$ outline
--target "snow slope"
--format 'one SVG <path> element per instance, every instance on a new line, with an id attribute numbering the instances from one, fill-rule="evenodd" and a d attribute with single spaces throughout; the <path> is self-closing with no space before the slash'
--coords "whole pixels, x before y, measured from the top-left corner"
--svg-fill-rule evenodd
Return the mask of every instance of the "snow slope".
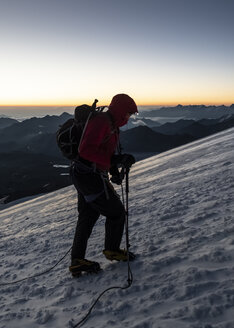
<path id="1" fill-rule="evenodd" d="M 130 173 L 130 236 L 131 248 L 138 256 L 136 261 L 131 264 L 134 280 L 131 289 L 110 291 L 101 298 L 84 327 L 103 328 L 107 327 L 152 328 L 234 328 L 234 243 L 233 160 L 234 128 L 150 158 L 137 163 Z M 104 221 L 102 217 L 96 225 L 89 243 L 87 258 L 98 260 L 104 270 L 98 275 L 86 275 L 79 279 L 72 278 L 68 272 L 69 254 L 53 271 L 41 276 L 13 285 L 0 286 L 0 328 L 72 327 L 82 318 L 101 291 L 113 285 L 126 285 L 127 273 L 127 263 L 108 262 L 102 255 L 104 236 Z M 72 186 L 30 200 L 1 211 L 0 250 L 0 282 L 10 282 L 46 270 L 55 264 L 70 248 L 76 223 L 76 193 Z"/>

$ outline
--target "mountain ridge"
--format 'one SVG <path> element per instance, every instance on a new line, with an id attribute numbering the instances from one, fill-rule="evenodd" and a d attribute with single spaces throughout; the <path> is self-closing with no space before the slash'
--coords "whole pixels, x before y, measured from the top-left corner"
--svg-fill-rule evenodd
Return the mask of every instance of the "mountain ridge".
<path id="1" fill-rule="evenodd" d="M 59 116 L 46 116 L 42 118 L 34 118 L 16 123 L 4 129 L 0 129 L 0 156 L 1 154 L 0 177 L 1 182 L 0 189 L 0 199 L 6 199 L 10 201 L 20 197 L 29 196 L 36 193 L 41 193 L 45 191 L 44 185 L 48 185 L 47 191 L 60 186 L 64 186 L 66 180 L 68 186 L 71 182 L 63 176 L 69 173 L 69 168 L 61 170 L 53 169 L 53 165 L 57 164 L 61 164 L 69 166 L 70 162 L 63 157 L 56 143 L 56 137 L 55 133 L 59 125 L 72 116 L 68 113 L 64 113 Z M 211 120 L 204 119 L 199 121 L 189 120 L 179 120 L 173 123 L 167 123 L 150 129 L 147 125 L 140 125 L 120 133 L 120 139 L 122 147 L 122 151 L 126 153 L 130 152 L 139 160 L 153 155 L 193 141 L 224 129 L 234 126 L 234 116 L 230 116 Z M 17 158 L 15 159 L 10 155 L 17 152 Z M 14 166 L 14 169 L 9 170 L 9 168 Z M 45 181 L 47 173 L 48 176 L 47 181 Z M 47 172 L 45 164 L 47 161 Z M 43 180 L 41 184 L 39 177 Z M 144 124 L 150 121 L 143 121 Z M 37 162 L 34 158 L 38 158 Z M 30 183 L 30 178 L 33 183 Z"/>

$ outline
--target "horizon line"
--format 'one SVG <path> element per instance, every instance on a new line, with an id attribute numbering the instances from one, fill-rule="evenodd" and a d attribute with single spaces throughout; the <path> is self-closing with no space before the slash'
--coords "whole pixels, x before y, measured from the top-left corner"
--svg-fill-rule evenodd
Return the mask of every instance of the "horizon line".
<path id="1" fill-rule="evenodd" d="M 233 102 L 223 103 L 211 103 L 213 102 L 207 103 L 188 103 L 190 102 L 182 103 L 184 102 L 177 103 L 157 104 L 154 103 L 150 104 L 149 103 L 145 104 L 137 104 L 138 107 L 147 107 L 151 106 L 160 107 L 175 107 L 180 105 L 185 106 L 217 106 L 215 107 L 221 106 L 225 106 L 229 107 L 234 104 L 234 100 Z M 18 105 L 14 104 L 0 104 L 0 108 L 5 107 L 19 107 L 17 108 L 24 107 L 28 107 L 41 108 L 46 107 L 44 108 L 51 107 L 49 108 L 70 107 L 74 107 L 78 106 L 78 104 L 74 105 L 68 104 L 44 104 L 40 105 L 32 104 L 22 104 Z M 102 103 L 100 106 L 104 106 Z M 84 101 L 82 104 L 85 103 Z M 105 106 L 109 106 L 107 105 L 105 105 Z"/>

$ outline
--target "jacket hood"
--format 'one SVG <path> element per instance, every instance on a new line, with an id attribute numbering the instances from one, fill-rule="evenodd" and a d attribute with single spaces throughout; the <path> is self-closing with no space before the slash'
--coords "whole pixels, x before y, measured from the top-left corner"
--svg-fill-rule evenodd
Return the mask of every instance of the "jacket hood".
<path id="1" fill-rule="evenodd" d="M 138 110 L 135 101 L 129 96 L 125 94 L 118 94 L 113 97 L 113 98 L 109 106 L 109 111 L 111 114 L 117 126 L 120 127 L 126 124 L 128 120 L 127 118 L 126 120 L 126 114 L 128 113 L 133 114 L 138 112 Z"/>

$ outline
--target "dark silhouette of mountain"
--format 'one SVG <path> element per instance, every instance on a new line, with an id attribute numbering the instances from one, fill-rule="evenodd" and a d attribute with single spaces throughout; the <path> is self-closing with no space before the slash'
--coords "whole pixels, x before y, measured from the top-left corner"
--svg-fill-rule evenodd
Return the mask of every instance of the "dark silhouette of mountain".
<path id="1" fill-rule="evenodd" d="M 213 125 L 208 126 L 204 125 L 199 122 L 195 122 L 189 126 L 185 127 L 179 131 L 179 134 L 184 133 L 186 133 L 193 136 L 197 138 L 201 138 L 213 133 L 215 133 L 217 130 L 215 126 Z"/>
<path id="2" fill-rule="evenodd" d="M 18 122 L 10 126 L 0 130 L 0 152 L 24 151 L 28 152 L 39 153 L 43 148 L 46 150 L 41 152 L 48 155 L 52 154 L 54 156 L 60 156 L 57 146 L 55 142 L 55 134 L 59 126 L 59 125 L 63 124 L 66 120 L 72 117 L 69 113 L 64 113 L 59 116 L 46 116 L 42 118 L 33 118 L 26 120 L 22 122 Z"/>
<path id="3" fill-rule="evenodd" d="M 182 119 L 172 123 L 170 122 L 164 124 L 158 127 L 153 127 L 152 130 L 156 132 L 169 135 L 178 134 L 178 132 L 182 129 L 191 125 L 194 123 L 194 120 L 184 120 Z"/>
<path id="4" fill-rule="evenodd" d="M 126 150 L 132 150 L 142 152 L 153 152 L 157 153 L 193 140 L 187 135 L 197 138 L 203 137 L 233 126 L 234 115 L 230 117 L 212 120 L 201 120 L 197 122 L 192 120 L 182 120 L 172 123 L 167 123 L 152 129 L 146 126 L 141 126 L 125 131 L 121 131 L 121 141 Z M 39 153 L 52 156 L 60 157 L 61 155 L 56 143 L 55 132 L 58 128 L 58 126 L 72 116 L 65 113 L 60 116 L 47 116 L 43 118 L 35 118 L 14 124 L 0 131 L 0 152 L 7 152 L 18 151 L 30 153 Z"/>
<path id="5" fill-rule="evenodd" d="M 68 119 L 72 117 L 69 113 L 64 113 L 59 116 L 50 116 L 48 115 L 42 118 L 33 118 L 22 121 L 24 122 L 19 122 L 1 130 L 0 131 L 0 143 L 12 141 L 22 142 L 23 141 L 28 140 L 40 134 L 53 133 L 57 131 L 58 127 Z"/>
<path id="6" fill-rule="evenodd" d="M 121 133 L 120 138 L 121 144 L 125 152 L 131 151 L 134 152 L 153 152 L 157 153 L 165 151 L 178 146 L 195 140 L 192 136 L 186 135 L 177 135 L 173 136 L 165 135 L 155 132 L 151 129 L 145 126 L 141 126 Z"/>
<path id="7" fill-rule="evenodd" d="M 205 118 L 210 119 L 214 119 L 219 118 L 223 116 L 231 114 L 232 116 L 234 113 L 234 105 L 229 106 L 220 105 L 222 106 L 216 106 L 194 105 L 190 105 L 186 106 L 178 105 L 177 106 L 171 107 L 163 107 L 159 109 L 155 110 L 156 109 L 150 110 L 144 110 L 144 116 L 149 117 L 153 117 L 157 118 L 162 117 L 174 117 L 199 120 Z"/>
<path id="8" fill-rule="evenodd" d="M 208 126 L 216 124 L 220 122 L 221 121 L 219 120 L 223 118 L 217 118 L 219 119 L 203 119 L 199 120 L 199 123 L 203 125 Z"/>
<path id="9" fill-rule="evenodd" d="M 61 157 L 61 153 L 57 145 L 56 140 L 55 133 L 46 133 L 48 134 L 44 134 L 38 135 L 29 140 L 22 150 L 27 152 L 34 153 L 41 153 L 47 155 L 58 157 L 58 158 Z"/>
<path id="10" fill-rule="evenodd" d="M 155 132 L 151 129 L 145 126 L 140 126 L 126 131 L 122 131 L 120 135 L 121 144 L 123 147 L 125 152 L 133 151 L 146 153 L 151 152 L 156 153 L 164 151 L 180 145 L 194 140 L 194 138 L 190 136 L 183 135 L 171 136 L 160 134 Z M 0 143 L 0 152 L 7 151 L 7 149 L 17 150 L 22 152 L 38 154 L 39 153 L 49 156 L 61 157 L 62 156 L 57 146 L 56 141 L 55 134 L 48 133 L 34 136 L 29 140 L 20 143 L 20 147 L 17 143 L 11 142 L 1 145 Z"/>
<path id="11" fill-rule="evenodd" d="M 52 166 L 55 164 L 65 164 L 61 158 L 58 158 L 41 154 L 33 154 L 21 152 L 14 152 L 10 153 L 1 153 L 0 170 L 0 199 L 6 197 L 7 197 L 7 202 L 27 196 L 48 192 L 64 187 L 70 184 L 70 178 L 66 175 L 61 175 L 61 173 L 68 173 L 68 169 L 58 167 L 56 168 Z"/>
<path id="12" fill-rule="evenodd" d="M 0 153 L 5 153 L 5 152 L 9 153 L 20 149 L 20 147 L 19 142 L 15 141 L 8 141 L 4 142 L 0 142 Z"/>
<path id="13" fill-rule="evenodd" d="M 5 117 L 1 117 L 0 120 L 0 129 L 3 129 L 12 125 L 15 123 L 19 123 L 18 122 L 17 120 Z"/>
<path id="14" fill-rule="evenodd" d="M 72 115 L 65 113 L 59 116 L 47 116 L 43 118 L 35 118 L 21 122 L 17 122 L 12 125 L 0 130 L 0 154 L 1 158 L 0 167 L 0 198 L 8 196 L 8 201 L 22 197 L 49 191 L 55 190 L 71 183 L 69 177 L 61 175 L 61 170 L 53 168 L 53 164 L 69 164 L 69 161 L 62 156 L 57 146 L 55 133 L 59 125 L 65 122 Z M 234 115 L 212 120 L 201 120 L 197 122 L 192 120 L 180 120 L 174 123 L 167 123 L 159 127 L 152 129 L 146 126 L 139 126 L 120 133 L 120 137 L 123 151 L 138 154 L 141 159 L 173 148 L 234 126 Z"/>
<path id="15" fill-rule="evenodd" d="M 179 120 L 173 123 L 166 123 L 160 126 L 161 127 L 157 127 L 151 128 L 156 132 L 165 134 L 170 135 L 180 134 L 178 135 L 188 134 L 197 138 L 205 137 L 213 133 L 215 133 L 234 126 L 233 124 L 234 116 L 233 114 L 232 116 L 228 116 L 217 119 L 203 119 L 198 121 L 190 120 Z"/>
<path id="16" fill-rule="evenodd" d="M 202 124 L 202 121 L 196 122 L 195 122 L 191 125 L 182 129 L 181 128 L 180 134 L 182 134 L 186 133 L 197 138 L 199 138 L 207 136 L 221 131 L 232 127 L 234 126 L 234 116 L 231 117 L 220 121 L 220 119 L 217 123 L 210 125 L 208 125 L 206 121 L 206 125 Z"/>

